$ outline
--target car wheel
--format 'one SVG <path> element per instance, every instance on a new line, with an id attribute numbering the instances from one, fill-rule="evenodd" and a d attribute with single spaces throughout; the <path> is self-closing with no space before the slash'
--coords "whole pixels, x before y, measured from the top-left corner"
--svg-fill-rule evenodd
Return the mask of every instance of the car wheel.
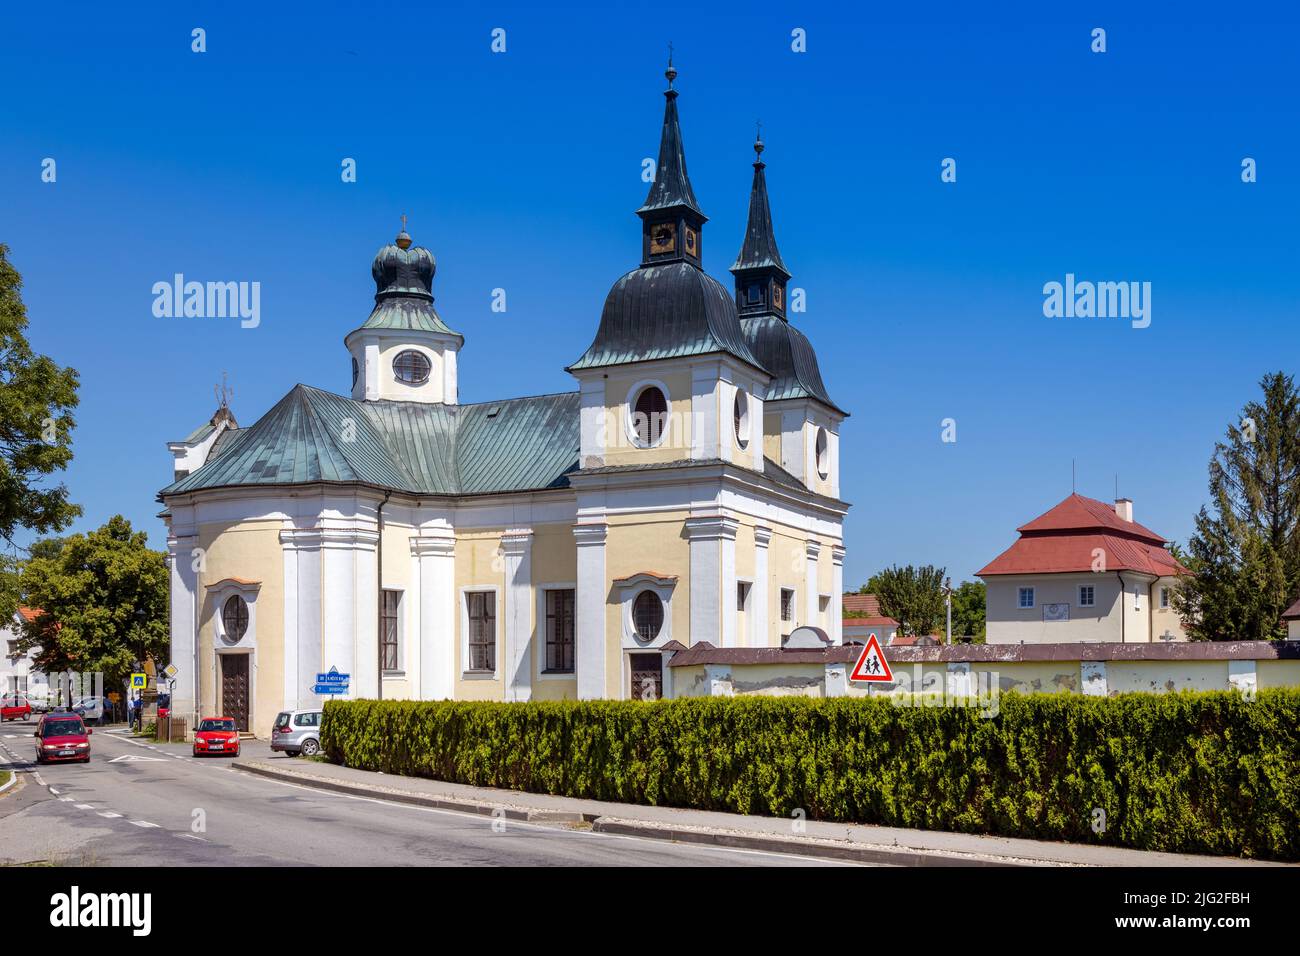
<path id="1" fill-rule="evenodd" d="M 309 738 L 303 741 L 301 752 L 308 756 L 315 756 L 319 751 L 319 741 Z"/>

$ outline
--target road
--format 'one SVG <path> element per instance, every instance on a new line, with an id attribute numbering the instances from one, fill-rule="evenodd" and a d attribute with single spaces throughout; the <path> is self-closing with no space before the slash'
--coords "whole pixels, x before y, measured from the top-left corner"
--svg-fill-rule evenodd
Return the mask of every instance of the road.
<path id="1" fill-rule="evenodd" d="M 229 758 L 193 758 L 187 745 L 151 745 L 105 728 L 93 733 L 91 763 L 34 766 L 34 721 L 0 724 L 0 755 L 24 778 L 20 787 L 0 796 L 0 863 L 50 862 L 68 865 L 141 866 L 271 866 L 286 865 L 741 866 L 844 865 L 780 854 L 709 847 L 598 833 L 566 826 L 516 822 L 327 792 L 257 777 L 230 769 Z M 246 741 L 244 755 L 267 759 L 293 759 L 271 754 L 266 742 Z"/>

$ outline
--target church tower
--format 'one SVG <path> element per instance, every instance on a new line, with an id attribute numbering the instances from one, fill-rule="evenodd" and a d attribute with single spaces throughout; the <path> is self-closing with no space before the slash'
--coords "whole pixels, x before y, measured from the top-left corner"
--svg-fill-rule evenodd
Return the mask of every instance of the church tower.
<path id="1" fill-rule="evenodd" d="M 404 227 L 392 243 L 381 248 L 373 261 L 372 275 L 376 284 L 375 306 L 366 322 L 344 339 L 351 356 L 352 398 L 365 401 L 386 400 L 457 404 L 457 355 L 464 338 L 444 323 L 433 306 L 432 283 L 437 264 L 430 250 L 414 245 Z"/>

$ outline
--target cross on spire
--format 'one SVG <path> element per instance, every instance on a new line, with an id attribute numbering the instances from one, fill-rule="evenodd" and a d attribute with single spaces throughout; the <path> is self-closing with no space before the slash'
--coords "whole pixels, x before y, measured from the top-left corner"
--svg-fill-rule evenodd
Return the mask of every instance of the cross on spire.
<path id="1" fill-rule="evenodd" d="M 229 406 L 229 399 L 233 397 L 233 389 L 228 386 L 227 381 L 227 372 L 223 369 L 222 376 L 222 382 L 218 385 L 214 385 L 214 393 L 218 401 L 220 410 L 228 410 Z"/>

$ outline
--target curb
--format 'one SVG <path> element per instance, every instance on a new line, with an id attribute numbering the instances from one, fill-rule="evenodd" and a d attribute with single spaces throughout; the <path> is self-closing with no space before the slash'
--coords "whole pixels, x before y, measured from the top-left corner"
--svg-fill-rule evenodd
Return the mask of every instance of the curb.
<path id="1" fill-rule="evenodd" d="M 19 774 L 15 771 L 9 768 L 10 777 L 9 781 L 2 785 L 0 785 L 0 794 L 3 794 L 12 788 L 16 786 L 19 780 Z M 9 765 L 5 765 L 6 769 Z"/>
<path id="2" fill-rule="evenodd" d="M 233 770 L 317 789 L 394 802 L 487 816 L 498 815 L 510 820 L 533 822 L 590 823 L 593 832 L 677 842 L 891 866 L 933 867 L 966 866 L 986 867 L 1071 865 L 1049 860 L 1043 861 L 953 853 L 945 854 L 912 849 L 797 839 L 767 835 L 752 835 L 735 831 L 671 826 L 575 811 L 531 810 L 487 802 L 452 799 L 385 790 L 236 762 L 230 765 Z"/>

